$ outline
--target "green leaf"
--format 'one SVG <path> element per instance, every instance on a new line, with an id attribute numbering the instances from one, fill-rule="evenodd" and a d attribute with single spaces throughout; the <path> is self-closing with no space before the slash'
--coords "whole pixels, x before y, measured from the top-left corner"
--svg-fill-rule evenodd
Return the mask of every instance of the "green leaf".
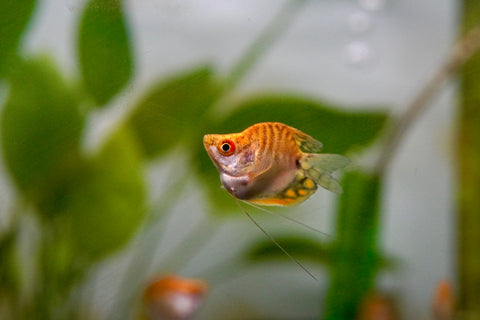
<path id="1" fill-rule="evenodd" d="M 9 172 L 18 188 L 31 200 L 35 202 L 43 201 L 55 189 L 61 184 L 72 169 L 78 165 L 79 158 L 78 151 L 83 121 L 73 94 L 54 67 L 48 60 L 37 59 L 31 61 L 23 62 L 12 71 L 9 80 L 10 88 L 5 106 L 1 115 L 1 135 L 4 158 Z"/>
<path id="2" fill-rule="evenodd" d="M 353 171 L 346 174 L 343 180 L 344 193 L 339 198 L 337 229 L 337 242 L 335 246 L 335 255 L 331 267 L 331 282 L 327 297 L 324 319 L 350 319 L 355 318 L 358 308 L 365 297 L 373 289 L 377 272 L 383 262 L 378 251 L 377 237 L 379 220 L 379 210 L 381 183 L 380 175 L 359 171 Z"/>
<path id="3" fill-rule="evenodd" d="M 271 95 L 250 99 L 240 104 L 230 115 L 220 120 L 212 133 L 226 133 L 239 132 L 251 125 L 261 122 L 281 122 L 296 128 L 322 142 L 324 147 L 322 152 L 342 154 L 351 151 L 357 151 L 370 145 L 382 130 L 388 118 L 386 113 L 382 111 L 341 111 L 340 107 L 326 104 L 322 102 L 295 96 L 281 95 Z"/>
<path id="4" fill-rule="evenodd" d="M 300 235 L 283 235 L 279 236 L 274 236 L 275 240 L 293 257 L 300 260 L 307 260 L 324 265 L 325 264 L 329 263 L 332 254 L 330 246 L 323 244 L 318 240 Z M 260 262 L 268 260 L 281 260 L 290 261 L 290 258 L 270 240 L 264 239 L 253 244 L 247 251 L 247 258 L 254 262 Z"/>
<path id="5" fill-rule="evenodd" d="M 140 224 L 146 212 L 145 207 L 146 188 L 139 150 L 130 132 L 124 128 L 113 135 L 98 155 L 89 161 L 85 170 L 76 180 L 72 181 L 73 185 L 64 202 L 63 212 L 58 217 L 66 220 L 71 232 L 73 246 L 80 256 L 90 259 L 97 259 L 121 247 L 130 239 Z"/>
<path id="6" fill-rule="evenodd" d="M 341 111 L 336 107 L 330 106 L 323 103 L 294 96 L 271 95 L 262 97 L 253 98 L 242 103 L 225 117 L 219 119 L 202 133 L 228 133 L 239 132 L 256 123 L 270 121 L 278 121 L 294 127 L 306 133 L 323 142 L 324 147 L 323 152 L 338 153 L 345 153 L 349 151 L 357 151 L 370 145 L 381 131 L 388 119 L 386 113 L 381 111 L 359 111 L 351 112 Z M 221 186 L 218 172 L 206 152 L 199 136 L 192 156 L 192 165 L 205 187 L 205 191 L 215 212 L 228 212 L 237 211 L 235 201 Z"/>
<path id="7" fill-rule="evenodd" d="M 335 256 L 338 254 L 336 249 L 332 245 L 323 243 L 321 241 L 301 235 L 290 234 L 286 235 L 274 236 L 275 240 L 280 243 L 285 250 L 294 257 L 303 260 L 308 260 L 323 265 L 330 264 Z M 270 260 L 280 260 L 291 261 L 289 257 L 284 254 L 273 242 L 267 239 L 262 239 L 250 246 L 247 250 L 246 255 L 247 259 L 255 263 Z M 400 263 L 397 259 L 389 256 L 386 257 L 379 255 L 377 261 L 379 269 L 383 269 L 394 270 Z"/>
<path id="8" fill-rule="evenodd" d="M 15 56 L 20 40 L 22 34 L 30 18 L 35 6 L 36 2 L 35 0 L 24 0 L 20 1 L 8 0 L 1 0 L 0 3 L 0 78 L 7 69 L 7 68 L 11 63 L 12 56 Z"/>
<path id="9" fill-rule="evenodd" d="M 97 104 L 101 106 L 105 104 L 124 87 L 131 77 L 133 66 L 129 37 L 121 2 L 120 0 L 90 0 L 87 5 L 80 22 L 78 50 L 79 62 L 85 88 L 91 95 Z"/>
<path id="10" fill-rule="evenodd" d="M 166 81 L 162 81 L 151 88 L 139 102 L 130 118 L 129 123 L 138 139 L 146 156 L 152 158 L 163 153 L 180 142 L 184 137 L 199 134 L 198 127 L 203 125 L 204 115 L 208 111 L 217 95 L 219 85 L 214 81 L 212 69 L 208 67 L 200 67 L 186 72 Z"/>

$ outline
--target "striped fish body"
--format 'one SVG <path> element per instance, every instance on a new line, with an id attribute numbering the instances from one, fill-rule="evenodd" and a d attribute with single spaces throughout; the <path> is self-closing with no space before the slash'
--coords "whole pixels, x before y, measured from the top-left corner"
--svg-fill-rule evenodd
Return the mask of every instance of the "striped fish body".
<path id="1" fill-rule="evenodd" d="M 302 202 L 314 193 L 318 184 L 327 189 L 337 193 L 341 193 L 341 187 L 331 174 L 334 170 L 344 167 L 349 162 L 347 158 L 339 155 L 327 154 L 319 154 L 322 144 L 308 135 L 294 128 L 281 123 L 270 122 L 256 124 L 239 133 L 227 134 L 210 134 L 204 136 L 204 146 L 211 159 L 219 171 L 221 181 L 226 190 L 236 198 L 264 205 L 292 205 Z"/>

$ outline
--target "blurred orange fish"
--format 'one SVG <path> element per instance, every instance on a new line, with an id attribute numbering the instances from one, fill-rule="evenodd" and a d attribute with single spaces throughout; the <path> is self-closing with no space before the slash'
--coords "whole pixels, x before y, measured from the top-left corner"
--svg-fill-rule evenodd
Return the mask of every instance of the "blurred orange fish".
<path id="1" fill-rule="evenodd" d="M 148 285 L 143 294 L 144 315 L 140 319 L 159 320 L 181 320 L 192 319 L 193 315 L 197 312 L 203 301 L 207 292 L 207 285 L 204 281 L 179 277 L 176 275 L 167 275 L 162 277 L 156 278 L 153 282 Z"/>
<path id="2" fill-rule="evenodd" d="M 438 282 L 433 298 L 432 308 L 434 319 L 439 320 L 450 320 L 455 318 L 455 296 L 454 291 L 450 282 L 446 280 L 442 280 Z"/>
<path id="3" fill-rule="evenodd" d="M 335 154 L 320 154 L 323 144 L 308 135 L 294 128 L 281 123 L 271 122 L 265 122 L 253 125 L 240 133 L 226 134 L 209 134 L 204 136 L 204 144 L 205 148 L 220 174 L 221 181 L 226 190 L 239 199 L 263 205 L 273 205 L 286 206 L 298 204 L 312 195 L 317 190 L 317 184 L 326 189 L 336 193 L 341 193 L 342 189 L 339 183 L 332 177 L 331 172 L 344 167 L 349 163 L 349 159 L 341 155 Z"/>

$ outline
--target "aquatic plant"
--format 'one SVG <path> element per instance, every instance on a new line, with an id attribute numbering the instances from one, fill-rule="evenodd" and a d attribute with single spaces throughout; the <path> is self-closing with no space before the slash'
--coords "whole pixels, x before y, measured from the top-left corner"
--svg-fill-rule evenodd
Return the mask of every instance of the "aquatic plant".
<path id="1" fill-rule="evenodd" d="M 35 0 L 21 1 L 1 0 L 0 5 L 0 77 L 7 92 L 3 100 L 0 124 L 3 162 L 15 192 L 15 200 L 0 231 L 0 312 L 1 318 L 24 319 L 77 319 L 98 318 L 85 304 L 85 291 L 91 290 L 91 273 L 111 255 L 125 249 L 127 265 L 109 318 L 131 318 L 145 282 L 155 275 L 150 271 L 153 265 L 156 273 L 166 272 L 178 265 L 210 236 L 221 221 L 239 213 L 236 203 L 225 191 L 219 188 L 218 175 L 203 148 L 202 137 L 205 133 L 239 131 L 256 122 L 277 121 L 286 123 L 319 138 L 325 146 L 324 151 L 354 156 L 366 151 L 383 137 L 384 144 L 379 162 L 370 168 L 357 167 L 346 173 L 343 179 L 344 194 L 338 198 L 335 238 L 322 240 L 293 233 L 275 235 L 276 240 L 293 256 L 326 267 L 329 273 L 330 286 L 324 306 L 323 319 L 352 319 L 375 288 L 375 280 L 380 268 L 392 268 L 393 259 L 382 252 L 379 240 L 383 180 L 399 142 L 441 84 L 462 66 L 479 47 L 478 29 L 468 33 L 439 72 L 406 110 L 406 114 L 397 120 L 380 107 L 367 106 L 359 111 L 349 111 L 343 106 L 303 96 L 297 93 L 261 92 L 253 96 L 237 97 L 234 103 L 228 98 L 260 58 L 290 24 L 307 1 L 288 1 L 273 20 L 227 74 L 222 74 L 211 64 L 191 67 L 172 75 L 165 75 L 147 88 L 96 146 L 92 152 L 83 145 L 85 132 L 93 115 L 109 108 L 135 78 L 136 62 L 123 2 L 119 0 L 89 0 L 83 9 L 77 31 L 75 52 L 78 71 L 74 79 L 68 79 L 49 56 L 35 56 L 23 49 L 22 43 L 38 4 Z M 478 182 L 478 117 L 474 117 L 479 94 L 473 72 L 463 71 L 461 134 L 460 236 L 472 235 L 461 239 L 460 270 L 460 307 L 466 310 L 478 305 L 478 291 L 471 289 L 478 275 L 474 257 L 478 254 L 477 234 L 465 232 L 467 228 L 477 227 L 478 203 L 472 196 Z M 174 205 L 184 197 L 183 189 L 193 177 L 202 185 L 201 195 L 207 200 L 209 216 L 164 260 L 165 266 L 154 264 L 153 259 L 165 220 Z M 182 158 L 182 169 L 175 167 L 158 199 L 150 202 L 146 171 L 148 167 L 169 156 Z M 257 240 L 245 253 L 242 268 L 274 259 L 280 263 L 287 257 L 267 239 Z M 467 0 L 465 8 L 465 33 L 475 27 L 479 8 Z M 478 70 L 478 55 L 469 62 L 468 70 Z"/>

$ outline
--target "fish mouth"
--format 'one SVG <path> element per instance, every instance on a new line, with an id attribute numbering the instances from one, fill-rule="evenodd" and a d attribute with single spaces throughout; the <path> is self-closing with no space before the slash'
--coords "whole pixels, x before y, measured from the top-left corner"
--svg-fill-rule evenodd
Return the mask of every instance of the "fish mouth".
<path id="1" fill-rule="evenodd" d="M 219 166 L 220 163 L 219 162 L 216 158 L 215 156 L 216 154 L 216 147 L 214 146 L 206 146 L 206 149 L 207 153 L 211 159 L 213 163 L 218 167 L 216 168 L 222 169 Z"/>
<path id="2" fill-rule="evenodd" d="M 203 138 L 203 144 L 205 149 L 213 161 L 214 159 L 212 158 L 213 152 L 213 148 L 211 148 L 215 146 L 215 140 L 212 134 L 205 134 Z"/>
<path id="3" fill-rule="evenodd" d="M 203 139 L 203 143 L 206 150 L 208 151 L 208 146 L 210 146 L 214 144 L 214 140 L 212 135 L 211 134 L 208 134 L 204 135 Z"/>
<path id="4" fill-rule="evenodd" d="M 216 158 L 216 153 L 217 149 L 215 141 L 214 135 L 210 134 L 206 134 L 205 136 L 204 134 L 203 141 L 204 147 L 211 160 L 216 167 L 219 172 L 225 172 Z"/>

